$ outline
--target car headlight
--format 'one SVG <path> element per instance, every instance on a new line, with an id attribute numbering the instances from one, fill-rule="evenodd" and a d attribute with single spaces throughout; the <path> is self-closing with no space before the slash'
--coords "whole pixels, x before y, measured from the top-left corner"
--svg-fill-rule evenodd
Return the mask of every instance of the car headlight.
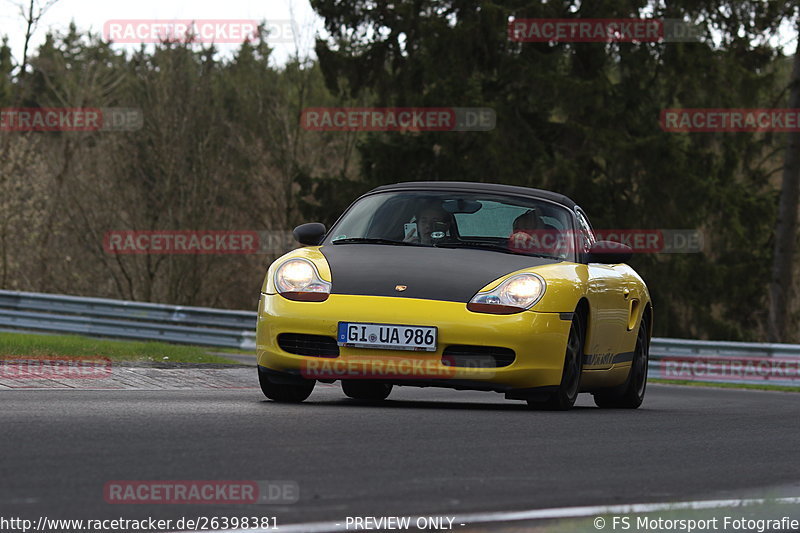
<path id="1" fill-rule="evenodd" d="M 315 266 L 311 261 L 300 258 L 294 258 L 283 263 L 276 271 L 274 281 L 278 293 L 291 300 L 306 301 L 323 301 L 327 299 L 331 291 L 331 283 L 322 280 Z"/>
<path id="2" fill-rule="evenodd" d="M 467 306 L 470 311 L 495 314 L 511 314 L 520 312 L 530 308 L 539 301 L 544 294 L 546 287 L 544 280 L 539 275 L 526 273 L 511 276 L 495 288 L 491 290 L 477 293 L 472 299 Z"/>

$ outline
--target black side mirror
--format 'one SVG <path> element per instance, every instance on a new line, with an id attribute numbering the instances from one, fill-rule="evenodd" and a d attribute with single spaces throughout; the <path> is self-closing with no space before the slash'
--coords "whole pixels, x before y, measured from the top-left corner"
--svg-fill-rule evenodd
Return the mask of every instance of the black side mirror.
<path id="1" fill-rule="evenodd" d="M 319 245 L 327 231 L 325 225 L 318 223 L 307 223 L 296 227 L 293 231 L 294 238 L 301 244 L 311 246 Z"/>
<path id="2" fill-rule="evenodd" d="M 588 255 L 588 262 L 593 263 L 613 264 L 626 263 L 631 259 L 633 251 L 629 246 L 621 243 L 610 241 L 597 241 L 590 249 Z"/>

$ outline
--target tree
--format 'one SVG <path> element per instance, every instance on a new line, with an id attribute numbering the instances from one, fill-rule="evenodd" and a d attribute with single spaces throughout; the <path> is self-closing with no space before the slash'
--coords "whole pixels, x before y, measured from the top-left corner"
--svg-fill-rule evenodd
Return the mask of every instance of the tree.
<path id="1" fill-rule="evenodd" d="M 784 161 L 777 221 L 775 230 L 774 253 L 772 267 L 772 274 L 769 290 L 770 299 L 769 304 L 768 338 L 770 342 L 786 342 L 789 337 L 787 329 L 790 323 L 791 305 L 794 288 L 795 255 L 798 225 L 798 207 L 800 203 L 800 131 L 787 133 L 788 139 Z M 792 74 L 789 86 L 790 95 L 788 108 L 793 109 L 800 109 L 800 18 L 798 18 L 798 43 L 794 57 Z"/>
<path id="2" fill-rule="evenodd" d="M 102 248 L 105 233 L 114 230 L 231 230 L 287 232 L 302 219 L 301 209 L 319 209 L 314 186 L 330 176 L 353 175 L 353 169 L 342 170 L 353 147 L 342 136 L 313 134 L 300 128 L 299 117 L 307 99 L 336 101 L 326 89 L 317 64 L 299 57 L 279 69 L 271 65 L 271 50 L 264 35 L 243 45 L 233 58 L 219 57 L 214 48 L 170 41 L 132 54 L 121 52 L 95 35 L 83 34 L 73 25 L 64 33 L 50 33 L 28 61 L 28 75 L 12 77 L 9 49 L 0 47 L 0 99 L 30 107 L 139 108 L 145 121 L 141 129 L 133 131 L 41 132 L 0 132 L 0 282 L 4 288 L 113 297 L 184 304 L 251 308 L 253 288 L 259 286 L 269 259 L 286 251 L 273 249 L 250 255 L 113 255 Z"/>
<path id="3" fill-rule="evenodd" d="M 39 0 L 28 0 L 27 4 L 23 2 L 17 4 L 20 14 L 25 22 L 25 34 L 22 59 L 19 70 L 18 75 L 23 76 L 26 71 L 28 63 L 29 49 L 31 39 L 37 28 L 40 21 L 45 14 L 58 0 L 48 0 L 42 4 Z"/>
<path id="4" fill-rule="evenodd" d="M 349 2 L 314 0 L 311 4 L 324 19 L 329 38 L 318 40 L 316 48 L 329 88 L 339 95 L 373 91 L 379 106 L 493 107 L 498 126 L 490 132 L 404 134 L 380 133 L 368 135 L 360 147 L 365 188 L 396 180 L 441 179 L 488 181 L 549 188 L 568 194 L 585 208 L 600 228 L 693 228 L 705 231 L 709 248 L 705 254 L 637 257 L 634 262 L 650 284 L 658 311 L 657 332 L 662 335 L 754 338 L 762 334 L 765 321 L 763 285 L 739 282 L 744 277 L 768 277 L 770 228 L 774 217 L 769 176 L 773 165 L 775 136 L 746 134 L 681 134 L 662 131 L 657 122 L 662 109 L 670 107 L 762 107 L 778 93 L 776 67 L 782 57 L 766 40 L 787 17 L 781 2 L 694 0 L 665 3 L 637 1 L 610 2 L 426 1 L 399 4 L 369 0 Z M 688 43 L 516 43 L 507 38 L 507 24 L 513 18 L 629 18 L 646 16 L 680 19 L 701 28 L 702 40 Z"/>

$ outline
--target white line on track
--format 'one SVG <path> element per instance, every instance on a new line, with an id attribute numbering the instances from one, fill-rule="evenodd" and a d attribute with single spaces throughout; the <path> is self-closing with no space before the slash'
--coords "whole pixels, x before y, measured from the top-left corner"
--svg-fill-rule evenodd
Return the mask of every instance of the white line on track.
<path id="1" fill-rule="evenodd" d="M 451 515 L 444 513 L 425 515 L 429 517 L 434 516 L 453 517 L 453 525 L 470 525 L 482 523 L 499 523 L 517 521 L 530 521 L 550 519 L 575 518 L 619 514 L 634 514 L 663 511 L 712 509 L 767 504 L 800 504 L 800 497 L 788 497 L 772 499 L 742 499 L 706 500 L 666 503 L 652 503 L 603 506 L 562 507 L 558 508 Z M 226 530 L 195 532 L 196 533 L 272 533 L 276 531 L 284 533 L 322 533 L 348 531 L 345 521 L 314 522 L 291 524 L 272 529 Z M 415 523 L 417 516 L 410 516 L 411 524 Z"/>

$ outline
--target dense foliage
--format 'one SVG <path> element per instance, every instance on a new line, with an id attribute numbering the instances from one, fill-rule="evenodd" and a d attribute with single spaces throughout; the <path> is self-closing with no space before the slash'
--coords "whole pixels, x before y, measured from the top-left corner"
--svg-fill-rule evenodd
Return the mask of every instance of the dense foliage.
<path id="1" fill-rule="evenodd" d="M 538 2 L 461 0 L 408 2 L 313 0 L 312 5 L 324 19 L 327 35 L 316 42 L 317 61 L 296 59 L 277 67 L 265 42 L 246 43 L 232 59 L 221 58 L 212 47 L 168 43 L 127 56 L 99 39 L 73 29 L 65 35 L 53 35 L 33 54 L 26 72 L 15 70 L 8 48 L 0 48 L 0 106 L 138 107 L 144 111 L 144 128 L 135 132 L 0 133 L 0 288 L 142 299 L 172 303 L 252 308 L 269 255 L 231 256 L 108 255 L 101 246 L 104 232 L 119 229 L 289 229 L 301 221 L 332 222 L 355 195 L 383 183 L 412 180 L 473 180 L 543 187 L 569 194 L 585 208 L 597 228 L 656 228 L 701 229 L 706 249 L 700 254 L 640 254 L 632 262 L 652 288 L 658 335 L 736 339 L 763 338 L 768 280 L 784 135 L 767 133 L 669 133 L 659 127 L 660 110 L 679 107 L 780 107 L 786 105 L 789 60 L 767 39 L 795 14 L 773 1 L 682 0 L 664 5 L 643 0 Z M 357 133 L 304 131 L 298 119 L 305 106 L 355 106 L 489 107 L 496 111 L 497 125 L 491 132 Z M 686 20 L 701 29 L 701 41 L 684 43 L 518 43 L 507 39 L 508 17 L 617 18 L 646 16 Z"/>

